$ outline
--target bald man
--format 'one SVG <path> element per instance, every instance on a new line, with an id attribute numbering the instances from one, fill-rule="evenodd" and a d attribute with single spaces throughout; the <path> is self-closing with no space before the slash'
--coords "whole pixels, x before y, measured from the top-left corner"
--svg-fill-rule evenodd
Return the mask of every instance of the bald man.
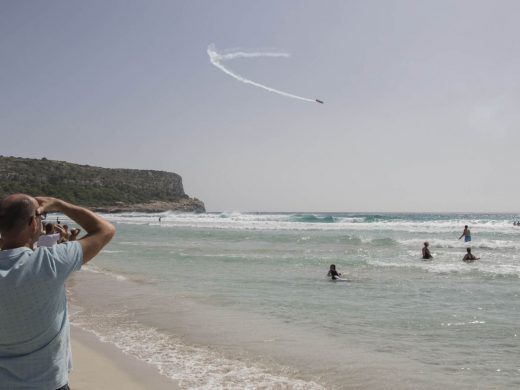
<path id="1" fill-rule="evenodd" d="M 55 198 L 43 197 L 34 198 L 24 194 L 14 194 L 0 200 L 0 232 L 2 240 L 0 255 L 0 389 L 17 389 L 68 390 L 68 374 L 71 368 L 70 337 L 64 282 L 71 274 L 97 255 L 102 248 L 111 240 L 115 233 L 114 227 L 96 214 L 86 209 Z M 41 233 L 41 221 L 45 219 L 47 212 L 61 212 L 80 225 L 88 233 L 82 239 L 48 247 L 33 248 Z"/>

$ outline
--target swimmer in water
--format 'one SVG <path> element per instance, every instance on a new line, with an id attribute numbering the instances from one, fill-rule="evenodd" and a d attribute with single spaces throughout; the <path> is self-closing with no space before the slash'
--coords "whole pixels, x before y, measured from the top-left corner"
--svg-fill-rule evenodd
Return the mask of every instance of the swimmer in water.
<path id="1" fill-rule="evenodd" d="M 471 248 L 468 247 L 467 250 L 467 252 L 463 259 L 463 261 L 468 263 L 472 262 L 476 260 L 478 260 L 481 258 L 478 258 L 471 253 Z"/>
<path id="2" fill-rule="evenodd" d="M 331 264 L 327 276 L 330 276 L 331 278 L 331 280 L 335 280 L 342 275 L 340 274 L 342 273 L 337 272 L 336 267 L 334 264 Z"/>
<path id="3" fill-rule="evenodd" d="M 429 247 L 428 249 L 429 244 L 428 242 L 424 242 L 424 246 L 422 249 L 422 259 L 426 260 L 433 259 L 433 257 L 430 252 Z"/>

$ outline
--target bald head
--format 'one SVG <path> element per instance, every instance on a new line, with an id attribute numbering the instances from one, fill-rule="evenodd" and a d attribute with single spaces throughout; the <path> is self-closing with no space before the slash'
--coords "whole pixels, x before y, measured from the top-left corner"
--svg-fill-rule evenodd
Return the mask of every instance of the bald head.
<path id="1" fill-rule="evenodd" d="M 10 195 L 0 200 L 0 234 L 3 236 L 12 236 L 18 234 L 23 231 L 26 226 L 31 222 L 31 219 L 35 214 L 38 204 L 34 198 L 24 194 L 13 194 L 15 195 Z"/>

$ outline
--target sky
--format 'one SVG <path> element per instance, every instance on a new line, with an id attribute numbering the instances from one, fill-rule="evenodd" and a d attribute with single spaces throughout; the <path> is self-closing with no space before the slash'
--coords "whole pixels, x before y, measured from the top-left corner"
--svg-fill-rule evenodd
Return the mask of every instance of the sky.
<path id="1" fill-rule="evenodd" d="M 259 211 L 520 212 L 518 175 L 520 135 L 520 2 L 513 0 L 360 1 L 275 0 L 251 1 L 64 0 L 30 1 L 0 1 L 0 155 L 61 160 L 104 167 L 164 170 L 181 174 L 186 193 L 204 201 L 208 211 Z M 219 50 L 290 52 L 290 58 L 242 58 L 225 62 L 225 66 L 244 77 L 293 94 L 325 101 L 323 105 L 280 96 L 235 80 L 211 64 L 206 50 L 211 43 Z"/>

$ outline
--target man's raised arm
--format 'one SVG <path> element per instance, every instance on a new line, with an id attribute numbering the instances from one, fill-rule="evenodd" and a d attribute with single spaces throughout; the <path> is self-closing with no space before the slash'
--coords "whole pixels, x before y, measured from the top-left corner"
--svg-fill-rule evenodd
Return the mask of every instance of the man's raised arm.
<path id="1" fill-rule="evenodd" d="M 115 233 L 115 229 L 113 225 L 106 221 L 95 213 L 85 208 L 71 204 L 59 199 L 48 197 L 35 197 L 39 204 L 38 213 L 50 212 L 55 211 L 61 212 L 81 226 L 85 230 L 87 234 L 78 241 L 82 247 L 83 257 L 83 263 L 86 263 L 96 256 L 105 245 L 111 240 Z"/>

